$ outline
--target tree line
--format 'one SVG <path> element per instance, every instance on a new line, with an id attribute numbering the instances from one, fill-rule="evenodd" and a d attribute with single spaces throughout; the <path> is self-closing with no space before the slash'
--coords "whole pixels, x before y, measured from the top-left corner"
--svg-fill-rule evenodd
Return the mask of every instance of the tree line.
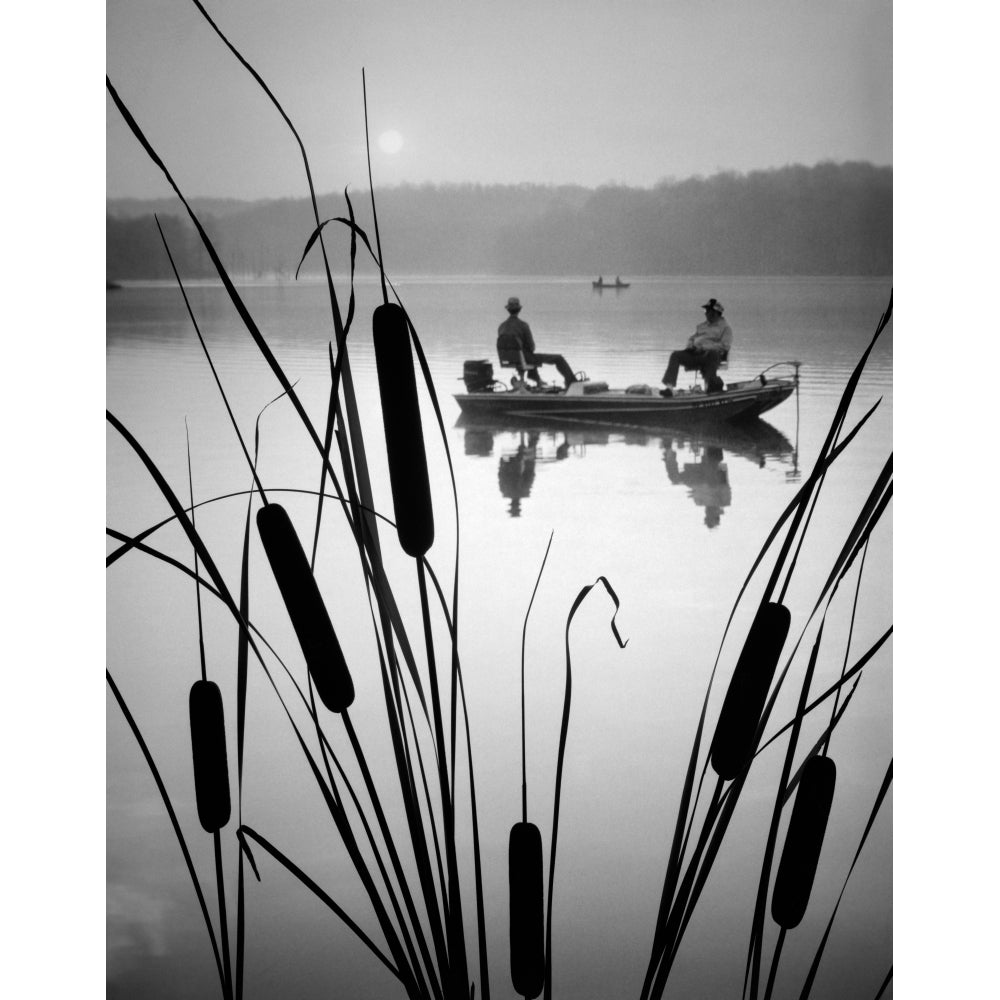
<path id="1" fill-rule="evenodd" d="M 593 189 L 568 185 L 405 185 L 376 191 L 376 209 L 387 270 L 391 273 L 590 275 L 887 275 L 892 273 L 892 168 L 863 163 L 823 163 L 810 167 L 800 166 L 663 181 L 648 189 L 609 185 Z M 193 200 L 193 204 L 227 266 L 236 274 L 292 276 L 314 227 L 313 213 L 306 198 L 249 202 Z M 171 229 L 171 248 L 183 276 L 209 276 L 212 267 L 178 203 L 108 203 L 108 276 L 112 278 L 169 277 L 169 267 L 151 214 L 154 209 Z M 327 228 L 335 271 L 348 268 L 349 231 L 333 222 Z M 368 191 L 349 193 L 356 222 L 376 245 Z M 321 219 L 348 216 L 348 202 L 343 194 L 320 198 Z M 319 273 L 322 261 L 315 249 L 302 265 L 304 274 Z M 359 240 L 358 266 L 364 273 L 374 270 Z"/>

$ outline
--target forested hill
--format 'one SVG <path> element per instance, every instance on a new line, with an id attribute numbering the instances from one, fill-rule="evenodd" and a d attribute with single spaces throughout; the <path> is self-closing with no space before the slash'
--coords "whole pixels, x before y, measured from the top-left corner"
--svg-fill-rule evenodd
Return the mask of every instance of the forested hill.
<path id="1" fill-rule="evenodd" d="M 379 226 L 387 269 L 393 274 L 683 275 L 687 274 L 882 275 L 892 274 L 892 169 L 864 163 L 824 164 L 662 182 L 651 188 L 518 185 L 408 185 L 376 191 Z M 236 274 L 291 276 L 314 227 L 307 199 L 249 202 L 192 199 L 193 206 L 229 268 Z M 107 207 L 107 269 L 109 279 L 169 277 L 171 272 L 151 213 L 158 213 L 183 278 L 213 273 L 179 201 L 109 201 Z M 334 270 L 347 270 L 349 238 L 345 227 L 328 226 Z M 357 222 L 375 241 L 368 192 L 350 193 Z M 322 219 L 348 215 L 343 194 L 320 198 Z M 307 259 L 304 272 L 318 272 L 321 261 L 315 249 Z M 367 254 L 359 243 L 359 264 Z"/>

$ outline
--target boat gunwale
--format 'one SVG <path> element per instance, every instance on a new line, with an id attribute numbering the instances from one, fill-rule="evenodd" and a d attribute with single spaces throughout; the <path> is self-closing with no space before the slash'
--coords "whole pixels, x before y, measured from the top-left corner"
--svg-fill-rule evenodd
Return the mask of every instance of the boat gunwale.
<path id="1" fill-rule="evenodd" d="M 569 396 L 564 392 L 512 391 L 480 391 L 452 394 L 462 412 L 492 413 L 523 417 L 582 417 L 598 415 L 607 418 L 711 418 L 728 420 L 759 415 L 777 406 L 791 395 L 796 387 L 793 379 L 773 379 L 762 385 L 729 389 L 721 393 L 686 392 L 668 397 L 627 392 L 623 389 L 605 389 L 598 392 Z"/>

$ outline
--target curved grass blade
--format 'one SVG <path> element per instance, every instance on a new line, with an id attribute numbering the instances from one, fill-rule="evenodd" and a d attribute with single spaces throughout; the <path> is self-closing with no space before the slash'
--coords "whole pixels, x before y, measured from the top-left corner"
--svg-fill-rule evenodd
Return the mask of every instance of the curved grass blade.
<path id="1" fill-rule="evenodd" d="M 847 669 L 856 619 L 858 601 L 870 537 L 865 542 L 857 577 L 847 637 L 845 644 L 844 658 L 841 670 L 842 675 Z M 832 715 L 836 716 L 838 712 L 839 700 L 839 691 L 832 708 Z"/>
<path id="2" fill-rule="evenodd" d="M 365 71 L 362 67 L 363 100 L 365 131 L 365 141 L 371 203 L 376 240 L 380 278 L 384 304 L 388 304 L 388 298 L 386 286 L 386 277 L 381 246 L 372 178 L 368 122 L 367 89 Z"/>
<path id="3" fill-rule="evenodd" d="M 471 742 L 471 729 L 460 661 L 455 655 L 455 672 L 461 704 L 466 745 L 466 761 L 468 770 L 470 811 L 477 912 L 477 929 L 480 964 L 481 992 L 484 1000 L 490 998 L 488 951 L 486 932 L 482 868 L 475 775 Z M 448 612 L 447 600 L 430 564 L 425 562 L 427 571 L 436 590 L 452 640 L 453 648 L 457 648 L 457 635 L 453 621 Z"/>
<path id="4" fill-rule="evenodd" d="M 136 722 L 110 672 L 106 668 L 106 680 L 140 748 L 163 802 L 187 867 L 209 936 L 221 985 L 224 993 L 226 980 L 218 944 L 203 892 L 179 822 L 156 764 Z"/>
<path id="5" fill-rule="evenodd" d="M 678 887 L 682 863 L 688 838 L 684 832 L 689 823 L 693 823 L 698 800 L 697 795 L 692 805 L 692 794 L 711 692 L 723 648 L 738 607 L 754 575 L 784 524 L 800 505 L 807 502 L 811 488 L 808 480 L 799 489 L 776 521 L 747 574 L 732 607 L 708 682 L 685 776 L 663 887 L 650 958 L 640 997 L 644 1000 L 649 998 L 660 961 L 659 956 L 665 946 L 663 931 L 668 912 Z M 877 408 L 877 402 L 863 416 L 845 438 L 826 455 L 817 459 L 817 466 L 825 471 L 841 456 Z"/>
<path id="6" fill-rule="evenodd" d="M 550 535 L 525 615 L 522 630 L 521 655 L 521 737 L 522 759 L 522 821 L 527 823 L 527 788 L 526 765 L 526 732 L 525 667 L 526 632 L 529 617 L 551 546 L 554 535 L 554 530 Z"/>
<path id="7" fill-rule="evenodd" d="M 368 873 L 348 825 L 325 783 L 321 774 L 287 707 L 282 703 L 292 728 L 322 793 L 369 896 L 398 965 L 405 969 L 406 963 L 397 938 Z M 230 594 L 210 555 L 195 531 L 171 488 L 143 448 L 133 436 L 110 411 L 106 411 L 107 420 L 114 426 L 130 445 L 144 464 L 177 517 L 192 543 L 196 546 L 225 603 L 242 627 L 246 627 Z M 253 650 L 263 665 L 263 660 L 254 644 Z"/>
<path id="8" fill-rule="evenodd" d="M 831 736 L 833 731 L 845 712 L 861 680 L 860 675 L 846 696 L 842 705 L 838 705 L 830 722 L 805 756 L 799 767 L 789 780 L 785 789 L 782 801 L 782 807 L 787 804 L 799 782 L 806 764 L 815 756 L 828 751 Z"/>
<path id="9" fill-rule="evenodd" d="M 522 761 L 522 821 L 513 826 L 509 836 L 508 859 L 509 880 L 511 980 L 516 992 L 528 1000 L 532 1000 L 540 994 L 545 983 L 544 897 L 543 856 L 540 830 L 527 819 L 525 668 L 526 633 L 528 621 L 555 532 L 551 532 L 523 622 L 521 649 L 521 739 Z"/>
<path id="10" fill-rule="evenodd" d="M 450 767 L 446 745 L 436 664 L 425 571 L 426 559 L 417 558 L 417 571 L 421 613 L 423 623 L 433 723 L 432 732 L 435 742 L 444 834 L 445 861 L 447 869 L 447 891 L 445 897 L 445 909 L 447 940 L 449 959 L 449 981 L 447 989 L 457 995 L 464 994 L 468 987 L 468 973 L 461 891 L 455 835 L 456 828 L 455 807 L 449 776 L 454 767 L 454 752 Z"/>
<path id="11" fill-rule="evenodd" d="M 825 456 L 834 445 L 846 419 L 847 412 L 868 359 L 877 341 L 888 324 L 892 314 L 892 292 L 889 302 L 880 320 L 872 339 L 853 370 L 843 392 L 826 438 L 821 448 L 820 454 Z M 810 479 L 815 479 L 812 495 L 813 504 L 807 515 L 805 507 L 801 508 L 786 539 L 780 555 L 768 584 L 766 593 L 770 594 L 776 583 L 779 573 L 785 569 L 785 560 L 797 531 L 799 519 L 805 514 L 803 526 L 799 541 L 800 548 L 809 524 L 816 499 L 822 486 L 823 476 L 816 476 L 815 469 Z M 787 568 L 781 594 L 787 589 L 797 557 L 797 550 Z"/>
<path id="12" fill-rule="evenodd" d="M 874 998 L 874 1000 L 880 1000 L 892 979 L 893 975 L 893 970 L 891 966 L 879 989 Z"/>
<path id="13" fill-rule="evenodd" d="M 809 689 L 815 670 L 822 641 L 825 622 L 825 614 L 813 645 L 800 692 L 796 711 L 778 785 L 763 856 L 753 919 L 744 988 L 748 979 L 750 983 L 750 996 L 755 1000 L 758 990 L 767 893 L 776 846 L 782 805 L 796 750 Z M 818 809 L 808 808 L 804 814 L 800 808 L 799 823 L 818 813 Z M 779 906 L 778 913 L 785 917 L 790 917 L 791 913 Z M 812 798 L 803 798 L 803 808 L 812 806 Z M 825 816 L 822 824 L 825 830 Z M 769 709 L 774 702 L 772 697 Z"/>
<path id="14" fill-rule="evenodd" d="M 812 962 L 798 1000 L 808 1000 L 836 915 L 849 881 L 892 781 L 892 760 L 889 764 L 862 835 L 853 860 Z"/>
<path id="15" fill-rule="evenodd" d="M 625 649 L 628 640 L 622 640 L 615 619 L 621 602 L 608 580 L 601 575 L 594 584 L 581 588 L 568 614 L 565 630 L 566 681 L 556 767 L 553 812 L 552 837 L 550 849 L 549 874 L 545 927 L 545 975 L 544 992 L 545 1000 L 551 1000 L 552 982 L 552 920 L 559 812 L 561 796 L 561 785 L 571 706 L 572 684 L 571 658 L 569 640 L 570 627 L 577 611 L 585 598 L 598 583 L 602 584 L 616 608 L 610 622 L 610 628 L 619 648 Z"/>
<path id="16" fill-rule="evenodd" d="M 434 995 L 441 996 L 441 988 L 437 981 L 425 937 L 390 828 L 356 731 L 348 714 L 345 710 L 343 717 L 345 728 L 376 816 L 377 821 L 388 850 L 391 864 L 396 875 L 407 911 L 425 967 L 431 980 L 431 988 Z M 440 935 L 436 906 L 431 906 L 434 900 L 428 900 L 428 912 L 432 926 L 432 932 L 437 946 L 439 967 L 443 971 L 447 964 L 447 953 Z M 361 814 L 360 802 L 354 796 L 355 806 Z M 369 836 L 374 850 L 374 837 Z M 383 872 L 388 887 L 388 876 Z M 420 968 L 414 960 L 414 968 Z"/>
<path id="17" fill-rule="evenodd" d="M 234 307 L 258 348 L 287 395 L 319 453 L 323 455 L 323 444 L 294 389 L 250 314 L 227 272 L 210 238 L 166 167 L 147 139 L 136 121 L 118 94 L 110 80 L 106 76 L 106 88 L 128 126 L 147 154 L 159 168 L 187 211 Z M 341 493 L 339 483 L 332 465 L 328 464 L 329 474 L 339 494 Z M 350 514 L 345 510 L 345 515 L 350 519 Z"/>
<path id="18" fill-rule="evenodd" d="M 267 502 L 265 493 L 256 472 L 256 462 L 251 461 L 246 445 L 217 371 L 195 316 L 166 238 L 160 225 L 159 218 L 154 214 L 155 221 L 177 284 L 180 290 L 189 316 L 207 361 L 244 455 L 249 466 L 255 482 L 265 503 Z"/>
<path id="19" fill-rule="evenodd" d="M 354 863 L 363 882 L 368 890 L 378 916 L 391 946 L 395 943 L 394 933 L 391 925 L 387 921 L 387 916 L 382 909 L 369 876 L 363 868 L 363 862 L 353 838 L 348 827 L 339 802 L 335 797 L 335 792 L 331 792 L 323 782 L 320 774 L 288 710 L 279 693 L 279 700 L 285 710 L 294 733 L 297 738 L 322 792 Z M 189 568 L 171 557 L 152 549 L 140 543 L 137 547 L 160 559 L 174 566 L 189 575 L 193 575 Z M 216 590 L 207 583 L 202 581 L 202 586 L 215 596 L 227 603 L 227 595 Z M 273 686 L 274 682 L 262 660 L 256 646 L 252 646 Z M 226 979 L 222 972 L 220 963 L 220 975 L 225 985 Z M 305 697 L 299 689 L 300 696 L 305 703 Z M 405 967 L 405 961 L 399 963 Z M 200 887 L 198 891 L 200 896 Z"/>
<path id="20" fill-rule="evenodd" d="M 250 827 L 243 825 L 240 829 L 241 834 L 250 837 L 274 858 L 315 895 L 358 937 L 375 956 L 395 977 L 405 984 L 405 980 L 399 971 L 343 909 L 312 879 L 307 875 L 285 855 L 265 838 Z"/>
<path id="21" fill-rule="evenodd" d="M 337 409 L 336 383 L 332 380 L 331 390 L 328 403 L 327 421 L 323 441 L 323 460 L 321 464 L 320 481 L 318 492 L 316 518 L 311 552 L 309 561 L 310 571 L 315 572 L 316 562 L 324 502 L 324 492 L 326 483 L 327 467 L 331 453 Z M 328 344 L 329 359 L 332 373 L 334 368 L 332 345 Z M 353 492 L 347 483 L 349 497 Z M 345 471 L 350 469 L 349 463 L 345 463 Z"/>

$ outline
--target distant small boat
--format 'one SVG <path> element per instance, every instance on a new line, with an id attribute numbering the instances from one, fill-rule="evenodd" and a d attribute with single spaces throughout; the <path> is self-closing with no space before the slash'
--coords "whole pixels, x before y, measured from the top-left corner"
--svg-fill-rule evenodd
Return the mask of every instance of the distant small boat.
<path id="1" fill-rule="evenodd" d="M 106 291 L 119 290 L 123 287 L 119 282 L 108 279 L 106 281 Z"/>
<path id="2" fill-rule="evenodd" d="M 614 289 L 622 289 L 629 288 L 631 283 L 629 282 L 623 282 L 618 278 L 613 282 L 605 282 L 602 277 L 597 280 L 592 282 L 592 287 L 595 289 L 603 289 L 607 288 Z"/>

